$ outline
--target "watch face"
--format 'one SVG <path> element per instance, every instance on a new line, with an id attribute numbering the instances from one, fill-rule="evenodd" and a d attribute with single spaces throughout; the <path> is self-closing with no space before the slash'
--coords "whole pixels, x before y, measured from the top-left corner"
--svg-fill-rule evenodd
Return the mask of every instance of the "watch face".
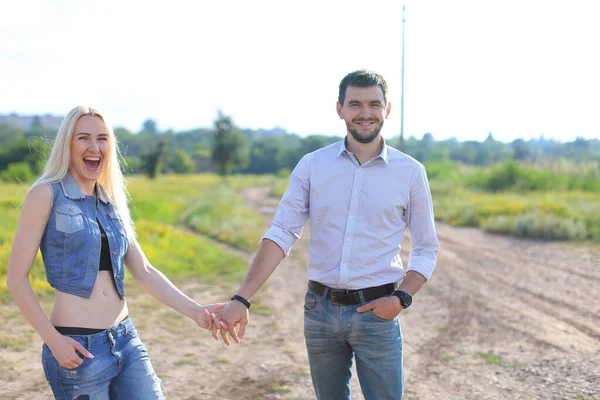
<path id="1" fill-rule="evenodd" d="M 401 291 L 397 291 L 393 294 L 398 297 L 403 308 L 407 308 L 411 305 L 412 301 L 412 297 L 408 293 Z"/>
<path id="2" fill-rule="evenodd" d="M 412 302 L 412 298 L 409 294 L 405 293 L 402 294 L 404 294 L 402 299 L 403 307 L 406 308 L 410 306 Z"/>

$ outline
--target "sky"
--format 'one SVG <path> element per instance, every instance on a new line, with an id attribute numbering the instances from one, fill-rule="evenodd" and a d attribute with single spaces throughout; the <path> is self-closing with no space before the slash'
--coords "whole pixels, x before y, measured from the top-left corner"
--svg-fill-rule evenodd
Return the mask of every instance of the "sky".
<path id="1" fill-rule="evenodd" d="M 564 141 L 600 137 L 600 45 L 599 2 L 583 0 L 560 1 L 548 0 L 486 0 L 460 1 L 402 0 L 204 1 L 158 1 L 0 0 L 0 113 L 64 115 L 77 104 L 91 105 L 108 115 L 110 124 L 137 132 L 148 117 L 155 120 L 160 130 L 173 129 L 177 131 L 211 126 L 219 109 L 231 116 L 238 127 L 255 129 L 280 127 L 303 136 L 310 134 L 345 135 L 345 127 L 335 111 L 338 85 L 344 74 L 363 67 L 381 73 L 388 83 L 392 111 L 383 128 L 384 137 L 398 136 L 404 114 L 404 135 L 419 138 L 428 131 L 435 139 L 484 140 L 490 131 L 496 140 L 508 141 L 543 137 Z M 405 4 L 404 69 L 404 105 L 402 111 L 402 9 Z"/>

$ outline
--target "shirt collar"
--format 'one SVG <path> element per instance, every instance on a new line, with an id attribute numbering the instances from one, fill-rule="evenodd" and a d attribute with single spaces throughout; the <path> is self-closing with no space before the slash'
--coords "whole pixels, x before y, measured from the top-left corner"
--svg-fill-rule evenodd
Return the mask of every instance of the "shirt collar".
<path id="1" fill-rule="evenodd" d="M 337 154 L 338 157 L 344 153 L 348 151 L 346 147 L 346 138 L 343 139 L 345 140 L 340 141 L 339 144 L 339 148 Z"/>
<path id="2" fill-rule="evenodd" d="M 382 149 L 379 155 L 374 158 L 381 158 L 386 164 L 390 163 L 388 161 L 388 147 L 384 138 L 382 136 L 381 140 L 383 144 Z M 351 153 L 350 152 L 346 147 L 347 139 L 348 138 L 344 138 L 344 140 L 340 142 L 339 150 L 338 151 L 337 155 L 338 157 L 345 152 Z"/>
<path id="3" fill-rule="evenodd" d="M 85 197 L 80 188 L 77 182 L 70 172 L 68 171 L 64 178 L 61 182 L 61 186 L 64 194 L 67 198 L 74 199 L 84 199 Z M 111 203 L 110 198 L 101 184 L 96 183 L 96 188 L 97 196 L 99 200 L 106 204 Z"/>
<path id="4" fill-rule="evenodd" d="M 382 136 L 382 144 L 383 142 L 382 150 L 378 157 L 382 159 L 386 164 L 389 164 L 388 158 L 388 154 L 389 150 L 386 142 L 384 138 Z"/>

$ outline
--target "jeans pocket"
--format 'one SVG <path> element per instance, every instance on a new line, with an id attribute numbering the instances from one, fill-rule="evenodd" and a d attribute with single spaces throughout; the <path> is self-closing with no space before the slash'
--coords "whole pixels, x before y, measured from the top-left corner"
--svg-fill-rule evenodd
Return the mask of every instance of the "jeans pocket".
<path id="1" fill-rule="evenodd" d="M 84 229 L 84 224 L 82 210 L 75 206 L 70 204 L 63 204 L 56 207 L 56 230 L 63 233 L 70 234 L 77 232 Z"/>
<path id="2" fill-rule="evenodd" d="M 71 380 L 80 380 L 82 374 L 84 370 L 86 370 L 89 365 L 92 361 L 92 359 L 88 359 L 84 357 L 81 364 L 73 368 L 67 368 L 62 366 L 56 361 L 59 370 L 59 374 L 62 379 Z"/>
<path id="3" fill-rule="evenodd" d="M 389 322 L 393 321 L 395 317 L 391 319 L 387 319 L 377 316 L 373 310 L 371 310 L 370 315 L 371 313 L 372 319 L 376 322 Z"/>
<path id="4" fill-rule="evenodd" d="M 56 379 L 76 380 L 80 379 L 81 372 L 91 361 L 91 359 L 82 358 L 82 363 L 74 368 L 66 368 L 60 365 L 60 364 L 52 354 L 49 348 L 46 347 L 43 352 L 42 357 L 42 363 L 46 379 L 51 385 L 55 383 Z"/>
<path id="5" fill-rule="evenodd" d="M 319 305 L 322 299 L 310 291 L 307 291 L 305 295 L 304 306 L 305 313 L 306 312 L 310 312 L 315 310 Z"/>

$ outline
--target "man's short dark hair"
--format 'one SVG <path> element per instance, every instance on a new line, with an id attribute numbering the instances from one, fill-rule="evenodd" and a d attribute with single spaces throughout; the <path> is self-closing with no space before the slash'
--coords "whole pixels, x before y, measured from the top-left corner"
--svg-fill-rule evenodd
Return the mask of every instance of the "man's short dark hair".
<path id="1" fill-rule="evenodd" d="M 384 100 L 387 105 L 387 95 L 388 89 L 386 81 L 380 74 L 364 69 L 360 69 L 347 74 L 340 83 L 339 88 L 338 101 L 342 106 L 345 100 L 346 92 L 348 86 L 363 87 L 369 87 L 379 85 L 383 92 Z"/>

